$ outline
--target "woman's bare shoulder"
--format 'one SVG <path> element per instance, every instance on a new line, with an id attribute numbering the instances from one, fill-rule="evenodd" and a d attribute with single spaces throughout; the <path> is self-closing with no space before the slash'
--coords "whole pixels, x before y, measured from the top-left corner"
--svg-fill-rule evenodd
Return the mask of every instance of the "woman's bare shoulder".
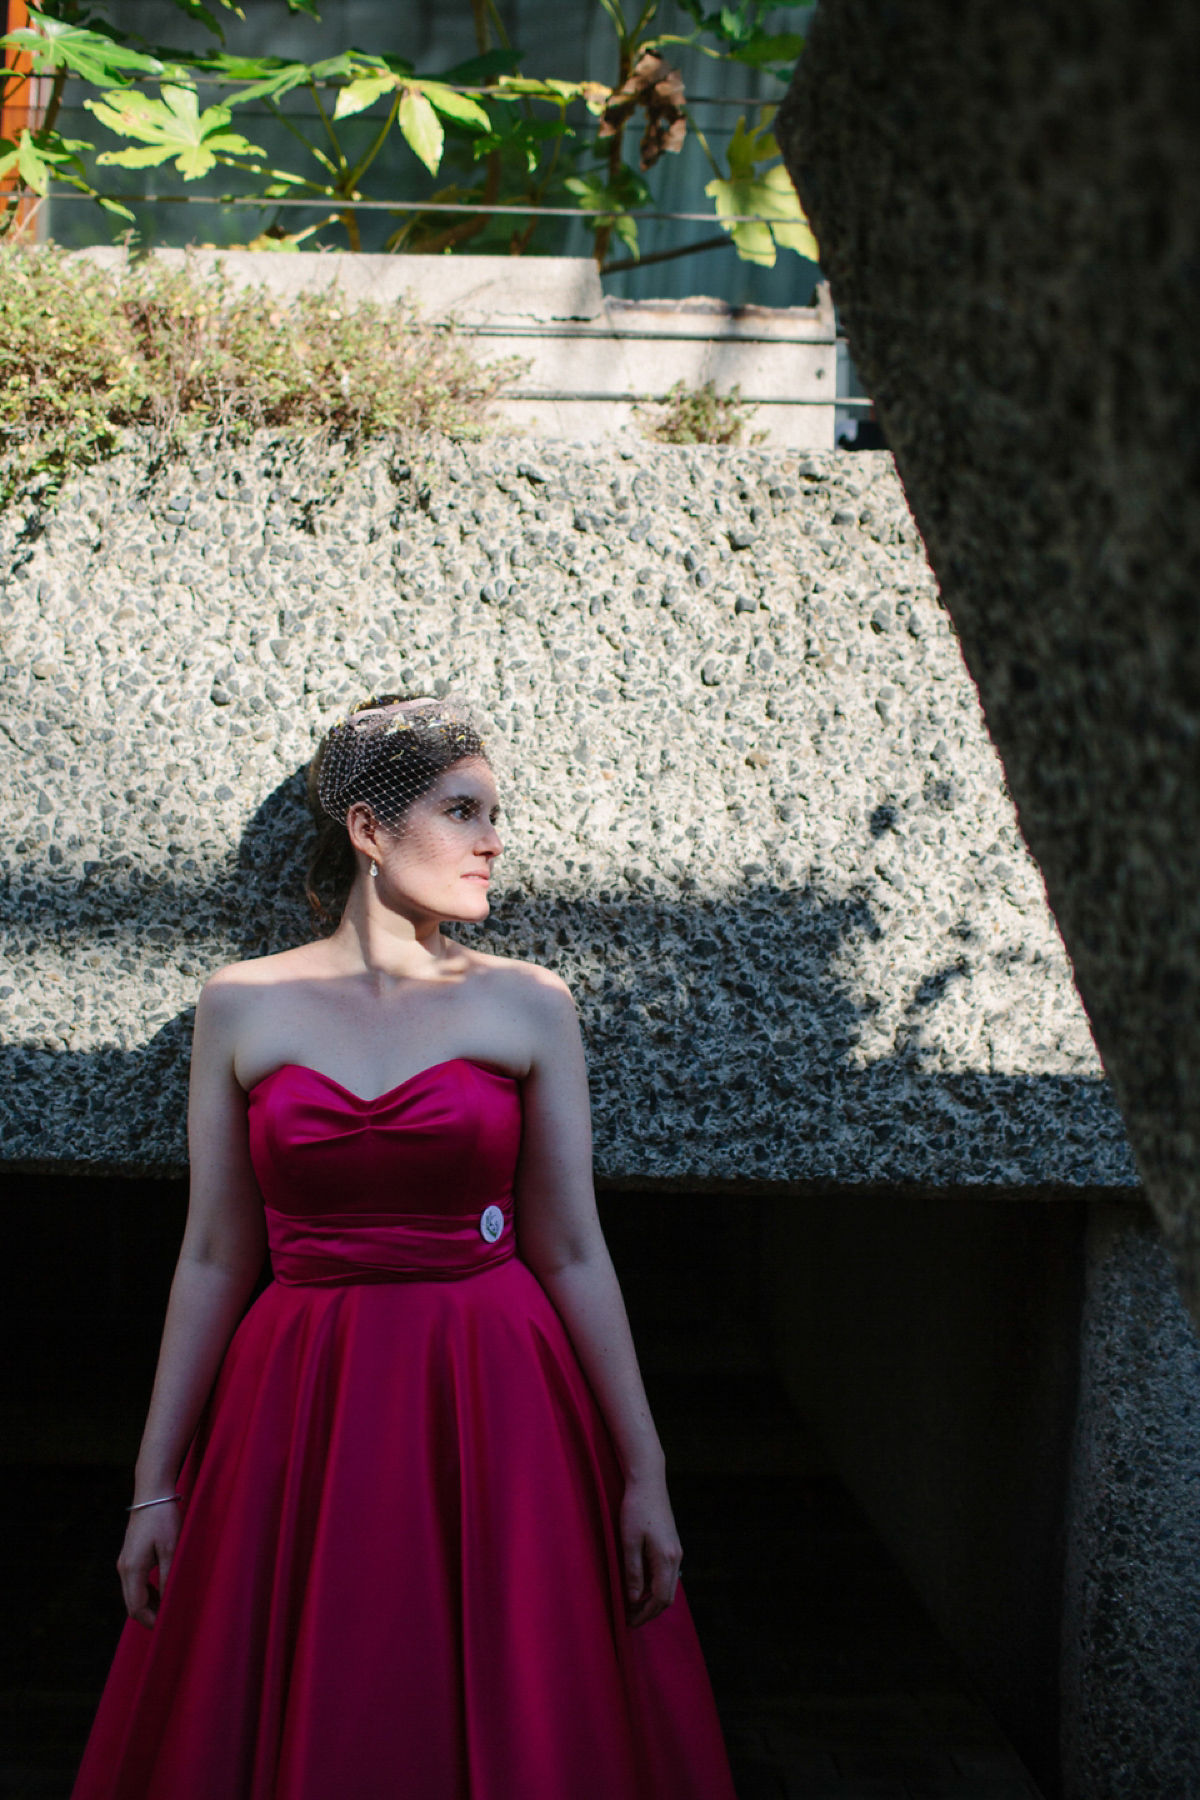
<path id="1" fill-rule="evenodd" d="M 318 973 L 326 958 L 324 942 L 318 941 L 281 952 L 227 964 L 210 976 L 201 990 L 200 1003 L 208 1010 L 236 1010 L 243 1001 L 262 988 L 276 986 L 281 982 Z"/>
<path id="2" fill-rule="evenodd" d="M 555 972 L 538 964 L 470 949 L 467 953 L 476 972 L 495 990 L 516 1002 L 549 1015 L 574 1012 L 574 1003 L 569 987 Z"/>

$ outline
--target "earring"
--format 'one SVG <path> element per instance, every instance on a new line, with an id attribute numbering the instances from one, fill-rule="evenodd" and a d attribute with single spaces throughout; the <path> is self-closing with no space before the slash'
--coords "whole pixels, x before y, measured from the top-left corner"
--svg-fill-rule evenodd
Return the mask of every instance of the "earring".
<path id="1" fill-rule="evenodd" d="M 372 879 L 377 878 L 379 873 L 376 861 L 373 859 L 370 865 L 370 875 Z"/>

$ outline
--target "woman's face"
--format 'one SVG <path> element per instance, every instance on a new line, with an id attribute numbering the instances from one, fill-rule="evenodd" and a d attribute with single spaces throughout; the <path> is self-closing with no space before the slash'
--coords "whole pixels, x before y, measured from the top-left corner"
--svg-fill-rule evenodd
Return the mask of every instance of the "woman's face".
<path id="1" fill-rule="evenodd" d="M 489 912 L 488 887 L 493 863 L 504 847 L 495 826 L 500 812 L 496 782 L 487 761 L 473 757 L 461 760 L 442 773 L 432 787 L 409 807 L 398 831 L 378 825 L 375 858 L 380 872 L 374 883 L 380 899 L 409 915 L 466 921 L 484 920 Z"/>

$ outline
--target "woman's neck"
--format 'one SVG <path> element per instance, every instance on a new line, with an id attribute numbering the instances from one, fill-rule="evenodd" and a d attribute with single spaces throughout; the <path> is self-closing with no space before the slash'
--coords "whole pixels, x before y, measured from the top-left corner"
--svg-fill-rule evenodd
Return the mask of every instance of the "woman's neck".
<path id="1" fill-rule="evenodd" d="M 376 894 L 366 890 L 360 879 L 349 896 L 340 923 L 327 942 L 338 958 L 368 974 L 401 978 L 431 979 L 455 953 L 455 947 L 441 936 L 441 921 L 435 918 L 412 918 L 383 905 Z"/>

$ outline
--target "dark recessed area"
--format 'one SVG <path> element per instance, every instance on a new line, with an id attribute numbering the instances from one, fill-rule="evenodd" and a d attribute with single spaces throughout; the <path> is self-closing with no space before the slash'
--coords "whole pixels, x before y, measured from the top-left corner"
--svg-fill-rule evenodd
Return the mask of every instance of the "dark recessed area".
<path id="1" fill-rule="evenodd" d="M 765 1261 L 771 1261 L 776 1201 L 623 1192 L 602 1197 L 602 1210 L 667 1451 L 685 1554 L 685 1579 L 729 1736 L 741 1800 L 818 1800 L 835 1795 L 1029 1797 L 1037 1793 L 978 1692 L 836 1470 L 816 1433 L 799 1419 L 777 1372 Z M 4 1274 L 4 1471 L 8 1557 L 0 1711 L 8 1750 L 0 1775 L 2 1800 L 64 1800 L 122 1619 L 114 1569 L 136 1445 L 186 1199 L 183 1182 L 11 1175 L 2 1180 L 11 1248 Z"/>

